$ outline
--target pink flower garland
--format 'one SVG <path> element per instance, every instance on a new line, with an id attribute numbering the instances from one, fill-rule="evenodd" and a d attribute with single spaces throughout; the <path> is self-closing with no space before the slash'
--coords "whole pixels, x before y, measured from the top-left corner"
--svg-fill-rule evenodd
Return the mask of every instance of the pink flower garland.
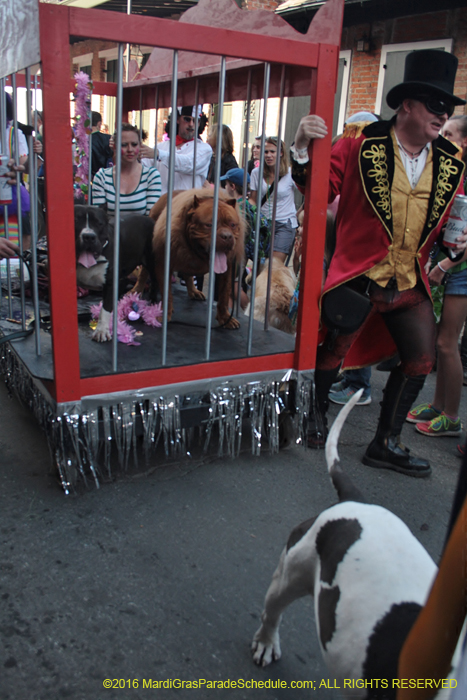
<path id="1" fill-rule="evenodd" d="M 75 98 L 75 123 L 74 130 L 76 141 L 75 161 L 76 165 L 76 169 L 74 178 L 75 188 L 75 197 L 77 198 L 88 193 L 89 176 L 89 139 L 92 130 L 90 116 L 91 97 L 93 85 L 88 75 L 81 71 L 73 75 L 76 81 Z"/>

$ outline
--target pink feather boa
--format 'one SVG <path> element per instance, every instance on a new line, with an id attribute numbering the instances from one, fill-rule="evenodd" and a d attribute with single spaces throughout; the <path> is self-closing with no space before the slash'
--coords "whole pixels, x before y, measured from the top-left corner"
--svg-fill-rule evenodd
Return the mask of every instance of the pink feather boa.
<path id="1" fill-rule="evenodd" d="M 88 75 L 81 71 L 73 75 L 76 82 L 75 97 L 75 122 L 74 131 L 76 140 L 75 157 L 76 170 L 74 178 L 75 186 L 75 197 L 80 197 L 82 194 L 87 195 L 89 182 L 89 145 L 90 135 L 92 130 L 90 116 L 91 98 L 93 85 Z"/>
<path id="2" fill-rule="evenodd" d="M 128 324 L 126 320 L 135 321 L 141 318 L 146 325 L 157 328 L 161 326 L 160 319 L 163 313 L 161 303 L 156 304 L 152 304 L 142 299 L 135 293 L 126 294 L 118 303 L 117 314 L 117 337 L 119 342 L 131 345 L 141 345 L 135 339 L 136 329 Z M 99 304 L 91 306 L 91 312 L 93 319 L 97 319 L 102 306 L 102 301 Z M 111 317 L 110 327 L 112 333 L 112 319 Z"/>

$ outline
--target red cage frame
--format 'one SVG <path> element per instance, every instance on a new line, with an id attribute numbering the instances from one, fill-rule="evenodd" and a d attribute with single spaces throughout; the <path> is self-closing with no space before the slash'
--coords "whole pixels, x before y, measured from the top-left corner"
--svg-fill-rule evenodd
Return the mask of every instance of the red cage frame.
<path id="1" fill-rule="evenodd" d="M 70 89 L 70 36 L 178 49 L 309 68 L 313 69 L 310 87 L 311 113 L 318 112 L 328 124 L 332 123 L 344 0 L 328 0 L 326 13 L 321 13 L 321 23 L 315 19 L 313 36 L 324 36 L 324 43 L 311 43 L 261 35 L 253 35 L 247 33 L 156 18 L 129 16 L 101 10 L 86 10 L 41 3 L 39 7 L 44 122 L 47 126 L 44 133 L 44 144 L 47 155 L 47 195 L 48 237 L 54 381 L 46 387 L 57 403 L 76 402 L 83 397 L 211 378 L 250 374 L 272 370 L 309 370 L 314 368 L 318 337 L 319 315 L 318 303 L 321 285 L 328 189 L 328 174 L 332 134 L 312 144 L 312 167 L 306 190 L 305 232 L 296 343 L 294 352 L 216 362 L 208 362 L 174 368 L 168 367 L 126 374 L 111 373 L 89 379 L 80 376 L 73 214 L 73 193 L 70 183 L 72 164 L 69 99 Z M 109 94 L 114 94 L 114 85 L 109 85 Z"/>

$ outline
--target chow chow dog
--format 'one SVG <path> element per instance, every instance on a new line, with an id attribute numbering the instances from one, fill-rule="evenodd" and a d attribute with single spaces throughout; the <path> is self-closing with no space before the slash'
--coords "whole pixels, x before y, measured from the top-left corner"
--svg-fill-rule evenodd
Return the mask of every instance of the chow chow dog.
<path id="1" fill-rule="evenodd" d="M 188 294 L 192 299 L 205 300 L 204 294 L 195 287 L 192 276 L 209 273 L 214 190 L 202 188 L 175 192 L 172 201 L 171 225 L 170 274 L 177 270 L 186 280 Z M 236 329 L 240 325 L 229 310 L 229 301 L 231 292 L 232 270 L 243 255 L 244 245 L 244 221 L 236 201 L 220 190 L 219 197 L 214 269 L 210 271 L 218 275 L 218 296 L 216 317 L 219 325 L 228 329 Z M 155 276 L 162 295 L 164 288 L 164 278 L 167 212 L 167 195 L 163 195 L 154 206 L 149 215 L 155 220 L 153 239 L 153 249 L 155 265 Z M 173 313 L 172 291 L 170 283 L 167 304 L 167 319 L 171 320 Z"/>

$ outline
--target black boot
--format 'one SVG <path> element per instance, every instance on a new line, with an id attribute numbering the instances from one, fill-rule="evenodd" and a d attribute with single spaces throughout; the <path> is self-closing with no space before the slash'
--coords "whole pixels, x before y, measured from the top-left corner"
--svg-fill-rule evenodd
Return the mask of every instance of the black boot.
<path id="1" fill-rule="evenodd" d="M 392 370 L 385 388 L 377 431 L 362 460 L 363 464 L 374 467 L 390 469 L 408 475 L 416 477 L 428 477 L 431 473 L 431 468 L 427 460 L 410 455 L 410 451 L 400 443 L 400 435 L 406 416 L 416 399 L 425 381 L 425 376 L 409 377 L 403 373 L 399 366 Z"/>
<path id="2" fill-rule="evenodd" d="M 463 369 L 463 384 L 467 386 L 467 336 L 464 330 L 464 334 L 461 340 L 460 353 Z"/>
<path id="3" fill-rule="evenodd" d="M 340 365 L 333 370 L 315 370 L 314 379 L 314 387 L 311 392 L 310 396 L 309 417 L 307 429 L 307 447 L 314 449 L 324 448 L 328 432 L 326 415 L 329 405 L 328 394 L 339 373 Z"/>

